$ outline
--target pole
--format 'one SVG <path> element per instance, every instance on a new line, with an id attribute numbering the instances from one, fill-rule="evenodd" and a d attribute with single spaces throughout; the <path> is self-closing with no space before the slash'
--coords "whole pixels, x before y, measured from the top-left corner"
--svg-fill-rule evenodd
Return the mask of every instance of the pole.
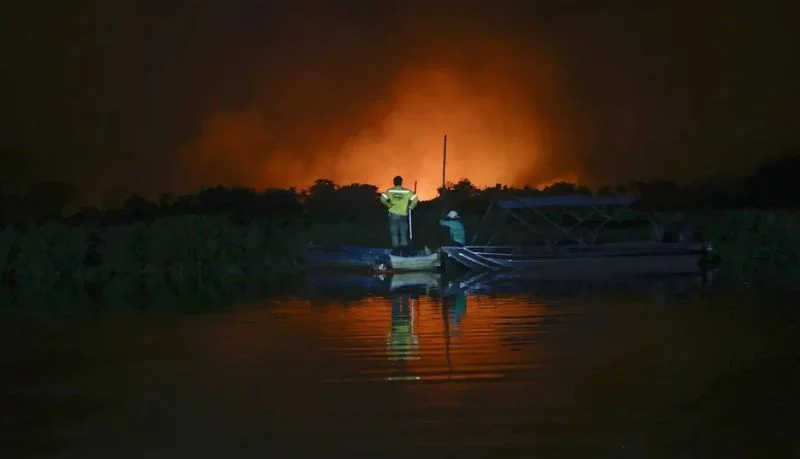
<path id="1" fill-rule="evenodd" d="M 409 236 L 409 246 L 413 240 L 413 228 L 411 215 L 412 211 L 409 207 L 408 212 Z M 414 188 L 414 195 L 416 195 L 417 189 L 417 182 L 415 179 Z"/>
<path id="2" fill-rule="evenodd" d="M 446 194 L 446 173 L 447 151 L 447 134 L 445 134 L 443 138 L 443 152 L 442 175 L 442 187 L 439 200 L 441 209 L 441 218 L 444 218 L 446 211 L 447 213 Z M 445 269 L 446 254 L 440 250 L 441 269 Z M 449 334 L 448 335 L 448 347 L 447 345 L 448 368 L 451 368 L 449 356 Z M 449 331 L 445 332 L 449 333 Z"/>
<path id="3" fill-rule="evenodd" d="M 446 188 L 446 171 L 447 149 L 447 136 L 445 133 L 443 144 L 443 155 L 442 178 L 442 196 L 444 195 Z"/>

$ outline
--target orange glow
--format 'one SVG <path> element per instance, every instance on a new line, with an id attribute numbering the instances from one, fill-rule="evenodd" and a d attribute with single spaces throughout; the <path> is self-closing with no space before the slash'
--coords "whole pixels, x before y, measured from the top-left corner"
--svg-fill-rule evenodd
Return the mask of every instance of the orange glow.
<path id="1" fill-rule="evenodd" d="M 425 296 L 405 298 L 413 312 L 413 328 L 402 317 L 392 317 L 392 301 L 403 301 L 397 293 L 393 298 L 372 297 L 350 303 L 347 307 L 326 306 L 326 313 L 320 314 L 318 308 L 290 307 L 280 309 L 285 327 L 302 324 L 304 335 L 313 330 L 314 338 L 324 342 L 337 341 L 336 347 L 346 354 L 345 348 L 363 352 L 367 349 L 381 353 L 383 363 L 372 369 L 376 378 L 407 375 L 430 379 L 448 378 L 448 369 L 445 330 L 450 329 L 450 367 L 455 377 L 467 373 L 472 378 L 480 379 L 499 377 L 507 368 L 535 367 L 546 356 L 547 350 L 530 348 L 516 349 L 504 342 L 505 335 L 496 330 L 500 323 L 516 320 L 509 318 L 509 310 L 525 315 L 526 320 L 544 320 L 554 310 L 531 303 L 529 298 L 506 298 L 499 309 L 490 297 L 468 296 L 465 314 L 460 325 L 452 323 L 446 326 L 441 313 L 441 305 L 437 299 Z M 228 340 L 213 340 L 218 347 Z M 461 333 L 461 328 L 470 329 L 472 333 Z M 284 328 L 283 333 L 290 333 L 288 328 Z"/>
<path id="2" fill-rule="evenodd" d="M 437 188 L 441 183 L 442 151 L 443 134 L 448 133 L 448 157 L 447 172 L 448 182 L 466 178 L 479 185 L 515 182 L 521 169 L 535 167 L 542 152 L 535 127 L 511 98 L 486 90 L 475 90 L 465 85 L 455 74 L 439 70 L 410 70 L 399 79 L 394 109 L 376 129 L 366 130 L 348 141 L 333 164 L 332 175 L 360 182 L 386 185 L 394 174 L 405 176 L 408 188 L 417 180 L 419 193 L 423 199 L 435 197 Z"/>
<path id="3" fill-rule="evenodd" d="M 432 379 L 465 376 L 478 379 L 499 377 L 506 369 L 532 368 L 548 358 L 548 350 L 529 347 L 515 349 L 504 341 L 505 334 L 496 329 L 500 323 L 514 321 L 508 314 L 524 314 L 527 320 L 543 320 L 556 310 L 532 304 L 528 298 L 506 298 L 500 308 L 490 298 L 470 295 L 460 325 L 452 323 L 446 326 L 438 300 L 424 295 L 417 298 L 406 298 L 413 306 L 413 336 L 398 336 L 404 332 L 412 332 L 402 318 L 392 316 L 392 300 L 384 297 L 370 297 L 350 303 L 347 307 L 328 304 L 323 308 L 312 307 L 302 300 L 283 301 L 281 305 L 242 311 L 230 317 L 230 326 L 220 326 L 221 317 L 216 319 L 200 332 L 209 346 L 201 352 L 211 361 L 228 362 L 242 358 L 261 360 L 270 355 L 286 353 L 286 347 L 277 344 L 287 340 L 291 343 L 301 335 L 305 345 L 291 350 L 292 358 L 301 361 L 309 357 L 305 354 L 316 347 L 322 349 L 334 360 L 353 358 L 352 353 L 374 355 L 380 363 L 370 369 L 371 373 L 363 376 L 381 379 L 406 375 Z M 447 361 L 446 327 L 450 329 L 450 365 Z M 280 314 L 280 321 L 275 321 L 272 314 Z M 409 344 L 416 342 L 404 349 L 403 342 Z M 393 301 L 401 301 L 398 294 Z M 463 334 L 460 329 L 472 331 Z"/>
<path id="4" fill-rule="evenodd" d="M 447 181 L 452 183 L 466 177 L 478 186 L 493 186 L 497 184 L 538 186 L 560 180 L 564 173 L 553 169 L 548 143 L 554 142 L 534 96 L 552 99 L 554 77 L 547 75 L 545 63 L 534 82 L 515 70 L 512 58 L 496 52 L 479 67 L 468 72 L 445 66 L 409 66 L 396 77 L 384 98 L 362 107 L 360 115 L 343 113 L 341 121 L 306 121 L 302 128 L 290 123 L 291 134 L 270 125 L 267 115 L 258 106 L 212 114 L 206 117 L 197 138 L 181 150 L 185 168 L 192 186 L 222 184 L 251 186 L 256 188 L 293 186 L 306 189 L 317 178 L 328 178 L 339 184 L 368 183 L 383 188 L 390 186 L 393 175 L 402 175 L 410 189 L 416 180 L 421 199 L 434 198 L 441 183 L 443 134 L 447 134 Z M 292 140 L 275 141 L 281 133 Z M 577 178 L 574 172 L 568 178 Z"/>

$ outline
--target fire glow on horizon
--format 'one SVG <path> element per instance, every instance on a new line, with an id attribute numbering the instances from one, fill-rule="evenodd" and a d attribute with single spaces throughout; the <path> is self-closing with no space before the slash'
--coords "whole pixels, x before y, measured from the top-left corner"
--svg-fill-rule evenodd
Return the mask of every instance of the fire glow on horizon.
<path id="1" fill-rule="evenodd" d="M 329 179 L 340 185 L 359 183 L 376 185 L 381 189 L 391 186 L 391 180 L 396 174 L 404 177 L 406 187 L 412 188 L 416 180 L 420 199 L 434 199 L 441 184 L 443 136 L 448 134 L 446 182 L 456 182 L 466 177 L 476 186 L 493 186 L 498 183 L 517 186 L 527 185 L 540 187 L 557 181 L 578 179 L 576 174 L 555 174 L 546 172 L 547 153 L 541 124 L 527 99 L 520 97 L 519 82 L 502 74 L 479 78 L 465 78 L 453 69 L 411 67 L 399 76 L 387 100 L 375 102 L 367 111 L 366 122 L 346 135 L 336 148 L 330 148 L 324 132 L 299 152 L 286 147 L 276 149 L 272 142 L 275 136 L 264 116 L 254 107 L 235 111 L 215 113 L 207 117 L 196 140 L 183 149 L 182 154 L 189 175 L 209 186 L 214 181 L 228 185 L 243 185 L 257 188 L 286 187 L 306 188 L 318 178 Z"/>

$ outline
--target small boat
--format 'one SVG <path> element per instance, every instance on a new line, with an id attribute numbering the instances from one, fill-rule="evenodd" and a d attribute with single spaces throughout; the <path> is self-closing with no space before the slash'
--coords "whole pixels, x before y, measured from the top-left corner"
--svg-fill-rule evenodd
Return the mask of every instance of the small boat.
<path id="1" fill-rule="evenodd" d="M 439 288 L 440 280 L 440 273 L 431 271 L 424 271 L 395 273 L 357 272 L 342 270 L 318 270 L 307 273 L 305 294 L 339 297 L 363 297 L 371 295 L 389 295 L 393 293 L 421 292 L 423 293 Z"/>
<path id="2" fill-rule="evenodd" d="M 371 248 L 351 246 L 338 246 L 327 245 L 323 246 L 311 246 L 307 247 L 303 255 L 305 260 L 309 265 L 319 267 L 356 268 L 372 269 L 379 258 L 387 258 L 393 249 L 387 248 Z"/>
<path id="3" fill-rule="evenodd" d="M 629 241 L 602 241 L 601 230 L 608 229 L 612 222 L 620 222 L 627 216 L 645 220 L 652 227 L 657 226 L 647 213 L 634 210 L 632 206 L 639 201 L 639 196 L 557 196 L 555 197 L 517 198 L 498 200 L 490 204 L 483 219 L 485 224 L 494 213 L 503 212 L 504 221 L 509 215 L 528 230 L 525 245 L 491 245 L 493 234 L 484 245 L 450 246 L 441 248 L 447 258 L 472 271 L 529 270 L 544 278 L 567 278 L 601 274 L 609 276 L 640 275 L 701 274 L 711 257 L 712 250 L 708 244 L 698 241 L 663 242 L 659 240 Z M 572 225 L 568 227 L 562 226 L 555 215 L 570 217 Z M 536 238 L 530 236 L 534 229 L 539 230 Z M 478 239 L 480 233 L 476 233 L 473 243 Z M 536 220 L 545 224 L 536 226 Z M 578 228 L 584 230 L 579 235 Z"/>
<path id="4" fill-rule="evenodd" d="M 418 255 L 407 257 L 389 255 L 389 259 L 390 263 L 388 269 L 395 271 L 430 271 L 437 270 L 440 266 L 440 257 L 438 252 L 428 254 L 422 253 Z"/>
<path id="5" fill-rule="evenodd" d="M 313 266 L 320 267 L 367 269 L 383 272 L 422 271 L 429 271 L 438 269 L 440 265 L 440 257 L 438 252 L 432 253 L 426 250 L 418 250 L 409 256 L 402 256 L 392 255 L 392 248 L 374 248 L 350 246 L 309 246 L 303 255 L 307 263 Z"/>

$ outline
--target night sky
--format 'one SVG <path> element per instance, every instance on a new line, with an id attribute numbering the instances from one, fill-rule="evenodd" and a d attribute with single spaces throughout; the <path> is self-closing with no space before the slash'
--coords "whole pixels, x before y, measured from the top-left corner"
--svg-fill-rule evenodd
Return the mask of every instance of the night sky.
<path id="1" fill-rule="evenodd" d="M 36 181 L 61 180 L 78 185 L 87 203 L 110 203 L 127 195 L 195 192 L 203 185 L 307 186 L 318 177 L 388 186 L 396 172 L 419 182 L 422 196 L 432 197 L 441 179 L 441 137 L 448 133 L 449 180 L 468 177 L 478 184 L 541 184 L 560 179 L 576 180 L 589 186 L 658 178 L 680 180 L 716 173 L 748 173 L 764 159 L 800 145 L 800 26 L 798 1 L 703 0 L 578 2 L 569 0 L 466 2 L 425 1 L 85 0 L 13 0 L 4 2 L 0 23 L 2 45 L 1 182 L 19 188 Z"/>

